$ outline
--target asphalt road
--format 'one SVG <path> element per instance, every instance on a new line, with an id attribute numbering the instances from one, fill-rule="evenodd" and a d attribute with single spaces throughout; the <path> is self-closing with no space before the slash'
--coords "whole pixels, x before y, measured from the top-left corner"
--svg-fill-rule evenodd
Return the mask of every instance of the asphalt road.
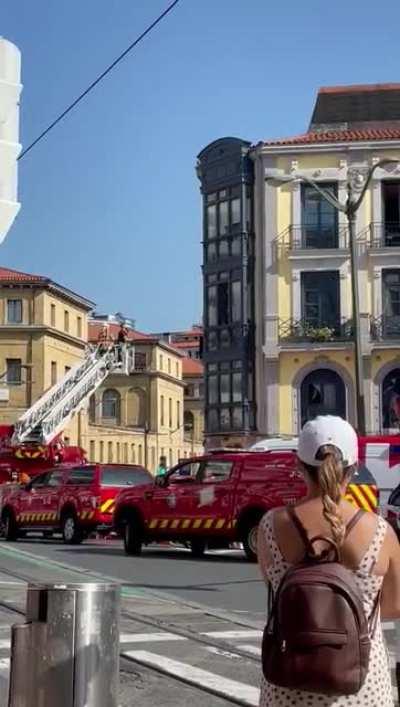
<path id="1" fill-rule="evenodd" d="M 0 705 L 6 701 L 10 651 L 10 624 L 24 619 L 15 610 L 24 612 L 27 582 L 48 582 L 59 585 L 69 582 L 86 582 L 115 579 L 121 583 L 122 604 L 120 642 L 120 678 L 119 707 L 171 705 L 182 707 L 227 707 L 234 705 L 245 707 L 258 707 L 259 697 L 261 638 L 265 620 L 266 590 L 259 577 L 257 565 L 248 564 L 240 551 L 208 553 L 202 560 L 193 560 L 189 552 L 176 547 L 164 546 L 146 548 L 141 558 L 127 558 L 119 541 L 89 541 L 77 547 L 66 546 L 56 540 L 48 541 L 27 539 L 14 543 L 0 542 Z M 396 691 L 395 664 L 399 660 L 400 633 L 393 622 L 386 622 L 384 628 L 390 653 L 394 696 Z"/>
<path id="2" fill-rule="evenodd" d="M 120 675 L 119 706 L 123 707 L 165 705 L 201 707 L 228 707 L 233 704 L 249 707 L 257 707 L 260 676 L 259 662 L 261 633 L 265 620 L 265 590 L 259 578 L 257 566 L 247 563 L 241 551 L 211 553 L 201 560 L 193 560 L 189 551 L 169 546 L 146 548 L 141 558 L 127 558 L 119 541 L 89 541 L 77 547 L 64 546 L 61 541 L 34 540 L 30 538 L 14 543 L 0 542 L 0 704 L 6 703 L 10 650 L 10 625 L 22 616 L 11 613 L 16 609 L 24 613 L 27 582 L 62 585 L 68 582 L 86 582 L 115 579 L 122 583 L 122 600 L 120 646 Z"/>
<path id="3" fill-rule="evenodd" d="M 89 541 L 79 546 L 67 546 L 56 540 L 46 541 L 20 540 L 16 545 L 20 549 L 73 567 L 78 566 L 122 581 L 133 587 L 149 589 L 149 591 L 176 596 L 185 601 L 204 604 L 220 610 L 245 613 L 261 619 L 265 614 L 266 600 L 265 587 L 260 577 L 257 565 L 247 562 L 241 551 L 214 552 L 206 554 L 204 558 L 199 560 L 192 559 L 190 552 L 183 549 L 166 546 L 150 546 L 144 549 L 142 556 L 137 558 L 127 557 L 119 540 L 102 541 Z"/>

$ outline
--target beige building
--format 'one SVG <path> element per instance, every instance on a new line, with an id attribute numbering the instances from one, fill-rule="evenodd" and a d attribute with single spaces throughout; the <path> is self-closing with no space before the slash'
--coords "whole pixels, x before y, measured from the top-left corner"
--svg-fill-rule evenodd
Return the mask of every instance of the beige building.
<path id="1" fill-rule="evenodd" d="M 181 458 L 202 452 L 202 437 L 193 439 L 184 433 L 184 392 L 185 384 L 182 373 L 183 357 L 177 350 L 163 341 L 136 331 L 128 326 L 126 347 L 131 350 L 132 364 L 129 374 L 113 373 L 100 387 L 90 401 L 90 423 L 86 445 L 91 459 L 99 461 L 129 462 L 143 464 L 153 472 L 157 468 L 160 456 L 166 456 L 168 465 L 172 466 Z M 92 343 L 98 341 L 102 325 L 98 320 L 92 320 L 89 330 L 89 338 Z M 114 322 L 103 320 L 107 327 L 109 340 L 116 340 L 120 326 Z"/>
<path id="2" fill-rule="evenodd" d="M 271 434 L 297 434 L 305 421 L 321 413 L 339 414 L 356 424 L 355 371 L 349 229 L 344 213 L 335 209 L 314 186 L 324 189 L 344 204 L 349 181 L 358 199 L 365 184 L 366 192 L 355 219 L 355 231 L 357 243 L 355 263 L 359 293 L 363 391 L 365 402 L 366 431 L 372 434 L 398 432 L 400 425 L 400 378 L 399 355 L 400 333 L 400 84 L 325 87 L 319 91 L 308 131 L 302 135 L 257 144 L 252 153 L 255 166 L 256 274 L 256 341 L 257 421 L 259 431 Z"/>
<path id="3" fill-rule="evenodd" d="M 92 302 L 45 277 L 23 273 L 0 267 L 0 419 L 2 423 L 12 423 L 48 389 L 84 357 L 87 339 L 87 320 L 89 311 L 94 307 Z M 80 443 L 83 421 L 78 415 L 65 431 L 66 438 L 72 443 Z"/>
<path id="4" fill-rule="evenodd" d="M 182 354 L 167 344 L 139 332 L 128 326 L 126 348 L 130 360 L 127 372 L 113 372 L 93 395 L 86 409 L 74 416 L 64 431 L 64 439 L 69 444 L 82 446 L 91 461 L 142 464 L 153 471 L 157 468 L 160 455 L 165 455 L 170 466 L 185 457 L 202 451 L 202 444 L 195 440 L 187 440 L 184 433 L 184 384 L 182 372 Z M 96 344 L 105 321 L 88 320 L 94 304 L 90 301 L 45 277 L 0 268 L 0 424 L 13 423 L 76 364 L 84 358 L 88 343 Z M 108 328 L 108 343 L 116 341 L 120 326 L 116 323 L 106 323 Z"/>
<path id="5" fill-rule="evenodd" d="M 185 441 L 195 449 L 204 443 L 204 367 L 202 362 L 193 358 L 186 357 L 182 359 L 183 379 L 185 384 L 184 395 L 184 419 Z"/>

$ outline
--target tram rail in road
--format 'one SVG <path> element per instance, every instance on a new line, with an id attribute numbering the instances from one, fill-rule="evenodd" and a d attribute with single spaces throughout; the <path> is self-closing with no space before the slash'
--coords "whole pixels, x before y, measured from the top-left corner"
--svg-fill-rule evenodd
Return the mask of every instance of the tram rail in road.
<path id="1" fill-rule="evenodd" d="M 203 620 L 213 622 L 212 631 L 199 631 L 185 628 L 175 622 L 166 621 L 123 608 L 121 612 L 121 619 L 126 628 L 121 632 L 121 647 L 120 654 L 122 670 L 131 664 L 156 674 L 160 674 L 177 683 L 184 683 L 204 695 L 208 694 L 223 699 L 223 704 L 232 704 L 252 707 L 258 705 L 259 693 L 257 685 L 259 678 L 259 657 L 256 652 L 242 647 L 246 641 L 252 640 L 261 641 L 261 629 L 250 625 L 241 617 L 228 619 L 211 609 L 205 611 Z M 202 649 L 214 661 L 217 656 L 220 662 L 235 664 L 234 675 L 238 664 L 247 664 L 254 676 L 254 684 L 249 684 L 225 674 L 221 674 L 165 654 L 158 650 L 160 646 L 168 646 L 168 654 L 172 644 L 185 644 L 185 653 L 192 653 Z M 15 571 L 1 563 L 0 568 L 0 576 L 8 578 L 7 590 L 8 594 L 12 586 L 22 588 L 22 583 L 35 581 L 35 577 L 28 571 Z M 0 609 L 20 617 L 24 616 L 23 607 L 10 600 L 2 598 L 0 602 Z M 73 568 L 74 573 L 82 575 L 88 580 L 100 578 L 85 570 L 81 571 Z M 177 613 L 182 606 L 200 614 L 199 608 L 180 601 L 176 608 Z M 7 639 L 0 639 L 0 650 L 7 647 Z M 120 582 L 122 589 L 129 592 L 130 586 Z M 14 550 L 21 558 L 25 555 L 24 551 Z M 26 562 L 36 560 L 31 554 L 30 559 L 23 557 Z M 232 641 L 241 641 L 242 646 L 232 644 Z M 209 697 L 204 699 L 204 704 L 210 704 Z M 60 563 L 54 563 L 56 569 L 60 569 Z M 127 625 L 131 625 L 131 631 L 126 629 Z M 46 565 L 53 562 L 46 559 Z M 111 579 L 102 577 L 106 582 Z M 0 590 L 5 587 L 0 584 Z"/>
<path id="2" fill-rule="evenodd" d="M 27 552 L 19 547 L 0 545 L 0 611 L 11 616 L 24 616 L 24 583 L 37 581 L 38 567 L 43 580 L 43 571 L 56 573 L 58 582 L 63 572 L 68 574 L 68 581 L 111 581 L 121 584 L 122 599 L 120 648 L 121 668 L 124 673 L 130 671 L 155 678 L 161 675 L 178 690 L 178 699 L 173 704 L 182 704 L 178 684 L 189 686 L 199 698 L 190 700 L 193 705 L 225 707 L 230 704 L 252 707 L 258 705 L 259 695 L 261 633 L 265 620 L 251 621 L 244 615 L 211 608 L 179 599 L 175 596 L 132 585 L 128 582 Z M 396 645 L 394 636 L 396 627 L 392 621 L 383 626 L 392 638 L 392 667 L 393 685 L 396 685 L 395 675 Z M 3 650 L 7 650 L 7 637 L 0 633 L 0 681 L 8 671 L 7 657 L 2 657 Z M 18 568 L 12 569 L 7 565 L 11 557 L 18 561 Z M 10 599 L 13 587 L 20 591 Z M 398 692 L 394 686 L 394 700 Z M 153 704 L 150 700 L 141 705 Z M 210 703 L 210 695 L 215 696 Z M 18 594 L 19 602 L 14 601 Z M 143 610 L 147 602 L 148 608 Z"/>

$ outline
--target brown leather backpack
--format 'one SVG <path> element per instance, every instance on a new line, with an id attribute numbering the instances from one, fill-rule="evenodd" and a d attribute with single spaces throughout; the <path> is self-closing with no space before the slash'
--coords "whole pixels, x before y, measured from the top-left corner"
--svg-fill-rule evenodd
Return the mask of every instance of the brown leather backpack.
<path id="1" fill-rule="evenodd" d="M 368 668 L 371 642 L 378 616 L 379 594 L 377 598 L 369 621 L 364 611 L 361 594 L 352 572 L 341 564 L 339 550 L 333 539 L 320 536 L 310 539 L 292 507 L 288 511 L 302 538 L 306 548 L 306 558 L 286 571 L 277 591 L 263 636 L 262 647 L 262 663 L 264 676 L 268 682 L 282 687 L 334 696 L 355 694 L 359 691 L 365 680 Z M 346 536 L 362 516 L 363 511 L 358 511 L 346 527 Z M 328 545 L 328 549 L 319 554 L 314 551 L 314 543 L 322 540 Z"/>

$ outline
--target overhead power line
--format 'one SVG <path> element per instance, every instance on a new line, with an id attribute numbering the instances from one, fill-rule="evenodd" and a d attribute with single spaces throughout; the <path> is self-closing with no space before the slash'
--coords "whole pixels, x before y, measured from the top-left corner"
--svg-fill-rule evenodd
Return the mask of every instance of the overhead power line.
<path id="1" fill-rule="evenodd" d="M 84 99 L 105 77 L 108 74 L 116 67 L 119 62 L 123 59 L 150 33 L 174 8 L 181 0 L 174 0 L 140 35 L 136 40 L 132 43 L 105 69 L 79 96 L 25 149 L 21 153 L 17 159 L 20 160 L 35 146 L 59 123 Z"/>

